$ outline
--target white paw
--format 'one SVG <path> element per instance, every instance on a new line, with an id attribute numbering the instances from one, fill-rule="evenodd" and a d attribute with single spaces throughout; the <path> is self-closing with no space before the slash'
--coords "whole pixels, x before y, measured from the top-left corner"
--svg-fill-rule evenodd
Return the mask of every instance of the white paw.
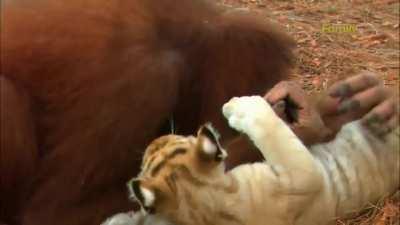
<path id="1" fill-rule="evenodd" d="M 254 130 L 258 127 L 264 126 L 261 123 L 270 116 L 275 115 L 272 109 L 266 101 L 260 96 L 253 96 L 245 97 L 235 97 L 231 99 L 231 100 L 224 104 L 223 109 L 223 113 L 228 122 L 231 127 L 241 132 L 249 134 L 250 131 Z"/>

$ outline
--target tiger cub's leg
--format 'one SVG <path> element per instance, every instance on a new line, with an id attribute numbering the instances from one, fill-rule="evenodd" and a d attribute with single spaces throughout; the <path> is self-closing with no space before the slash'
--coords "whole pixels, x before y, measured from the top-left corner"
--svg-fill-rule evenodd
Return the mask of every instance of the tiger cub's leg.
<path id="1" fill-rule="evenodd" d="M 320 190 L 323 180 L 321 173 L 315 162 L 313 157 L 308 150 L 292 131 L 274 112 L 268 103 L 260 96 L 233 98 L 223 106 L 223 114 L 228 120 L 230 127 L 247 134 L 261 152 L 267 161 L 273 168 L 279 179 L 283 188 L 287 188 L 290 193 L 296 192 L 307 193 Z"/>

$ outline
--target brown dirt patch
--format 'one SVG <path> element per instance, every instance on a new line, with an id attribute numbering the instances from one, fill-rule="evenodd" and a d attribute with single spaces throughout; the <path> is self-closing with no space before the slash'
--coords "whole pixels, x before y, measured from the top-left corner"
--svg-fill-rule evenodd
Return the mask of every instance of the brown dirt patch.
<path id="1" fill-rule="evenodd" d="M 399 24 L 400 2 L 392 0 L 341 0 L 335 1 L 321 0 L 219 0 L 224 4 L 236 8 L 253 11 L 268 20 L 278 23 L 297 41 L 297 48 L 296 52 L 297 64 L 291 76 L 302 83 L 304 88 L 309 91 L 321 91 L 336 81 L 354 75 L 363 70 L 375 71 L 384 80 L 385 84 L 398 88 L 400 67 L 399 62 L 400 57 L 399 46 Z M 348 27 L 355 28 L 355 30 L 338 29 L 334 32 L 323 31 L 323 26 L 328 27 L 344 28 Z"/>

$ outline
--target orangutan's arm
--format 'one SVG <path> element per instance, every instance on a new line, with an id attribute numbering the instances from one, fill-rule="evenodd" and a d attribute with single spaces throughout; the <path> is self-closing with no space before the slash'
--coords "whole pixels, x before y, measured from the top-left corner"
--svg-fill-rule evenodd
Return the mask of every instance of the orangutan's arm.
<path id="1" fill-rule="evenodd" d="M 398 124 L 399 114 L 395 104 L 397 95 L 392 92 L 380 82 L 374 74 L 364 72 L 355 76 L 335 84 L 325 92 L 322 93 L 317 96 L 308 96 L 295 82 L 285 81 L 279 83 L 266 94 L 265 99 L 273 105 L 275 111 L 282 119 L 286 121 L 298 137 L 307 145 L 329 141 L 334 138 L 344 124 L 362 118 L 364 123 L 368 123 L 373 120 L 378 120 L 385 124 L 381 129 L 375 131 L 377 135 L 381 136 L 389 132 Z M 242 163 L 258 161 L 262 159 L 260 155 L 257 151 L 253 151 L 254 146 L 244 137 L 241 136 L 226 143 L 227 148 L 230 152 L 230 156 L 227 161 L 228 168 L 231 168 Z"/>
<path id="2" fill-rule="evenodd" d="M 0 209 L 0 221 L 11 223 L 15 222 L 17 216 L 15 212 L 19 210 L 18 206 L 22 201 L 26 200 L 27 187 L 30 183 L 37 165 L 38 155 L 38 151 L 34 129 L 32 111 L 29 99 L 26 93 L 20 88 L 16 86 L 14 82 L 0 75 L 0 133 L 1 137 L 0 142 Z"/>

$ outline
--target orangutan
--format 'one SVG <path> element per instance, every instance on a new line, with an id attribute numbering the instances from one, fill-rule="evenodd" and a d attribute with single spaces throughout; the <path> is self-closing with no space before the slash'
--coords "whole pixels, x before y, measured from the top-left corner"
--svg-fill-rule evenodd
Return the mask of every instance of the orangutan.
<path id="1" fill-rule="evenodd" d="M 233 96 L 255 94 L 262 94 L 280 80 L 285 79 L 291 60 L 291 50 L 293 43 L 290 38 L 262 19 L 240 11 L 232 11 L 203 0 L 162 0 L 118 0 L 114 1 L 98 0 L 40 1 L 6 0 L 2 2 L 1 37 L 1 148 L 0 221 L 10 225 L 81 225 L 100 224 L 107 216 L 132 208 L 126 197 L 125 182 L 138 171 L 141 155 L 149 141 L 161 134 L 169 132 L 165 125 L 171 120 L 180 134 L 193 133 L 204 121 L 211 121 L 228 140 L 235 134 L 228 129 L 219 111 L 223 103 Z"/>

